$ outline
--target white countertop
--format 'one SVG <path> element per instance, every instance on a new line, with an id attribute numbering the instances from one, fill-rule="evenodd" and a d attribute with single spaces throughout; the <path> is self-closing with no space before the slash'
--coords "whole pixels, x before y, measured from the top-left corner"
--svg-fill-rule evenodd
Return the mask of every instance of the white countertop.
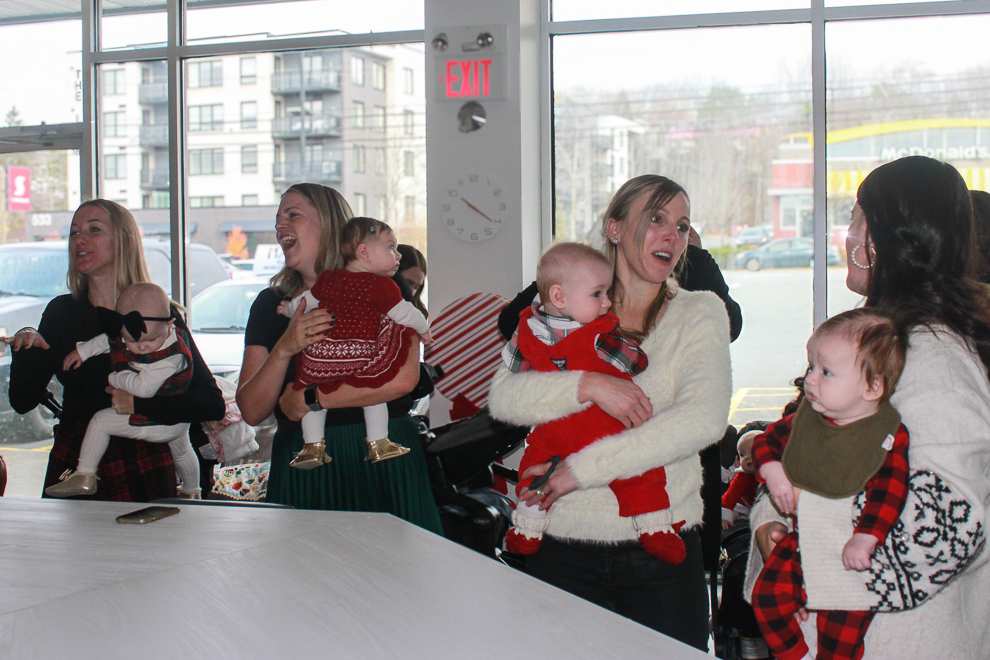
<path id="1" fill-rule="evenodd" d="M 386 514 L 305 511 L 232 507 L 182 506 L 180 514 L 145 525 L 117 525 L 115 516 L 146 506 L 138 504 L 0 498 L 0 657 L 9 660 L 66 657 L 189 660 L 204 658 L 257 659 L 356 658 L 492 659 L 613 658 L 707 658 L 705 654 Z"/>

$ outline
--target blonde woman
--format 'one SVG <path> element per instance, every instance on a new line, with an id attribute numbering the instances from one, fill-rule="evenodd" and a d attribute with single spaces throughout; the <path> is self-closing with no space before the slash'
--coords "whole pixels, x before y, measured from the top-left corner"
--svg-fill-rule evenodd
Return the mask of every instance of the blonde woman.
<path id="1" fill-rule="evenodd" d="M 72 218 L 68 243 L 69 263 L 67 282 L 70 293 L 54 298 L 47 306 L 38 328 L 24 328 L 5 340 L 13 349 L 9 395 L 14 410 L 23 415 L 39 404 L 53 375 L 63 384 L 63 411 L 50 455 L 44 488 L 57 484 L 61 475 L 78 463 L 80 448 L 89 420 L 97 411 L 112 407 L 119 415 L 141 414 L 156 422 L 169 425 L 222 419 L 225 408 L 221 394 L 209 370 L 194 344 L 190 344 L 194 371 L 188 390 L 182 395 L 141 399 L 107 385 L 111 368 L 109 355 L 93 357 L 77 369 L 62 370 L 64 359 L 81 343 L 102 333 L 96 314 L 96 307 L 115 308 L 118 295 L 130 284 L 150 281 L 137 224 L 129 211 L 113 201 L 97 199 L 82 203 Z M 123 501 L 146 501 L 175 495 L 175 474 L 168 446 L 113 438 L 97 469 L 99 489 L 91 499 Z M 171 312 L 177 326 L 185 329 L 185 322 L 174 305 Z"/>
<path id="2" fill-rule="evenodd" d="M 540 424 L 579 411 L 590 401 L 624 424 L 626 431 L 604 437 L 559 463 L 546 483 L 534 491 L 522 490 L 519 498 L 530 506 L 553 507 L 554 512 L 539 551 L 527 558 L 527 570 L 534 576 L 695 647 L 708 650 L 708 602 L 698 530 L 702 517 L 700 450 L 720 438 L 726 425 L 731 389 L 729 358 L 729 325 L 724 304 L 714 293 L 681 290 L 671 277 L 682 260 L 691 226 L 689 198 L 681 186 L 663 176 L 645 175 L 630 180 L 617 191 L 604 215 L 603 238 L 614 275 L 609 297 L 623 333 L 637 341 L 649 359 L 649 367 L 630 382 L 595 372 L 497 372 L 491 389 L 490 407 L 493 416 L 520 424 Z M 614 480 L 632 478 L 659 467 L 665 467 L 670 508 L 686 547 L 686 559 L 678 565 L 666 564 L 642 549 L 633 517 L 620 517 L 618 503 L 608 484 Z M 530 467 L 521 478 L 547 473 L 551 462 Z"/>
<path id="3" fill-rule="evenodd" d="M 283 298 L 293 298 L 311 288 L 324 270 L 341 268 L 340 230 L 354 214 L 339 192 L 320 184 L 295 184 L 282 195 L 274 229 L 285 254 L 285 267 L 255 300 L 248 321 L 237 401 L 245 420 L 255 425 L 274 412 L 279 426 L 273 441 L 267 500 L 310 509 L 387 512 L 439 534 L 442 529 L 429 484 L 425 460 L 415 425 L 408 416 L 412 403 L 406 395 L 416 386 L 419 377 L 418 340 L 412 342 L 402 368 L 392 380 L 378 388 L 357 388 L 345 385 L 330 393 L 286 387 L 294 378 L 293 356 L 321 340 L 335 319 L 332 310 L 299 308 L 291 319 L 277 313 Z M 362 407 L 389 403 L 389 439 L 411 450 L 403 459 L 369 463 Z M 288 464 L 304 445 L 299 421 L 308 411 L 328 409 L 325 431 L 326 451 L 331 461 L 311 470 L 292 470 Z"/>

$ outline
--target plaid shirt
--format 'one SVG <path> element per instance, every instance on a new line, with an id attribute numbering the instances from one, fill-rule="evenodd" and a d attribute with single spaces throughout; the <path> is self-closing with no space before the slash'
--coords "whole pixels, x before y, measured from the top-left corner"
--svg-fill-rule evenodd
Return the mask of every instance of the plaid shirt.
<path id="1" fill-rule="evenodd" d="M 596 339 L 596 349 L 600 358 L 632 377 L 642 373 L 648 365 L 648 358 L 639 346 L 624 337 L 617 330 L 610 333 L 603 333 Z M 555 345 L 566 337 L 571 332 L 582 327 L 582 324 L 569 317 L 552 316 L 543 311 L 542 306 L 534 302 L 533 309 L 534 314 L 529 323 L 535 337 L 548 345 Z M 505 364 L 513 373 L 528 371 L 530 366 L 518 347 L 518 329 L 503 350 L 502 356 Z"/>
<path id="2" fill-rule="evenodd" d="M 888 452 L 881 469 L 866 483 L 867 501 L 853 533 L 873 534 L 880 542 L 884 540 L 903 510 L 908 490 L 907 484 L 909 468 L 908 457 L 909 435 L 902 423 L 895 435 L 893 447 Z M 793 414 L 770 425 L 765 432 L 755 439 L 752 452 L 754 464 L 758 473 L 761 466 L 768 462 L 782 460 L 783 452 L 790 435 Z"/>

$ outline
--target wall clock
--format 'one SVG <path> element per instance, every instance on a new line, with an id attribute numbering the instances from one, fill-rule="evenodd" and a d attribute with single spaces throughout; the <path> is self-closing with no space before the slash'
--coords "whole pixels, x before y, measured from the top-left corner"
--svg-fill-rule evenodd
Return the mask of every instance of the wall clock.
<path id="1" fill-rule="evenodd" d="M 442 223 L 453 236 L 466 242 L 477 243 L 491 238 L 500 230 L 507 220 L 508 196 L 501 184 L 492 175 L 468 173 L 453 179 L 443 195 L 441 205 Z"/>

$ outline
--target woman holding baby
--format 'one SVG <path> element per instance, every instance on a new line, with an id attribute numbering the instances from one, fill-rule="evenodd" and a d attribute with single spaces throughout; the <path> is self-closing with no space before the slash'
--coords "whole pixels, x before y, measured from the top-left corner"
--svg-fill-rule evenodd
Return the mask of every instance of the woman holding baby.
<path id="1" fill-rule="evenodd" d="M 25 327 L 6 340 L 13 348 L 9 393 L 12 407 L 22 415 L 41 403 L 53 374 L 63 386 L 62 414 L 49 459 L 44 488 L 57 484 L 65 471 L 75 469 L 88 423 L 96 412 L 112 407 L 119 415 L 140 414 L 160 424 L 170 425 L 222 419 L 225 408 L 222 395 L 195 345 L 190 345 L 194 370 L 187 390 L 181 394 L 142 399 L 107 385 L 112 363 L 108 354 L 93 357 L 77 369 L 63 369 L 65 359 L 79 343 L 102 334 L 96 307 L 115 308 L 119 294 L 133 283 L 150 282 L 137 223 L 127 209 L 112 201 L 97 199 L 82 203 L 72 218 L 68 243 L 68 286 L 71 293 L 54 298 L 47 306 L 37 329 Z M 144 502 L 176 495 L 176 477 L 168 445 L 112 438 L 96 472 L 100 486 L 91 499 Z M 174 305 L 171 312 L 176 326 L 185 330 L 185 322 Z"/>
<path id="2" fill-rule="evenodd" d="M 285 266 L 255 301 L 249 317 L 237 400 L 245 420 L 255 425 L 274 412 L 279 425 L 273 443 L 267 500 L 309 509 L 388 512 L 431 531 L 442 533 L 438 511 L 432 496 L 418 430 L 408 414 L 412 401 L 406 396 L 419 382 L 419 341 L 413 341 L 396 376 L 382 386 L 365 388 L 345 384 L 328 393 L 319 389 L 297 390 L 287 386 L 295 379 L 294 356 L 323 339 L 336 318 L 332 310 L 308 308 L 301 304 L 290 319 L 277 313 L 283 299 L 293 299 L 313 287 L 322 272 L 343 267 L 339 234 L 353 213 L 338 191 L 318 184 L 304 183 L 291 186 L 281 198 L 274 229 L 285 256 Z M 406 455 L 380 462 L 367 461 L 366 432 L 362 407 L 388 403 L 388 438 L 410 450 Z M 299 420 L 317 408 L 330 409 L 326 417 L 325 444 L 329 462 L 307 471 L 289 468 L 294 455 L 303 450 L 303 436 Z"/>
<path id="3" fill-rule="evenodd" d="M 519 496 L 529 505 L 553 506 L 553 514 L 539 550 L 528 558 L 527 569 L 537 577 L 695 647 L 708 650 L 708 603 L 698 531 L 702 516 L 700 450 L 723 435 L 731 393 L 728 320 L 723 302 L 711 292 L 690 292 L 680 289 L 671 277 L 682 262 L 690 228 L 690 202 L 686 192 L 676 183 L 662 176 L 646 175 L 627 181 L 614 196 L 604 216 L 603 239 L 614 276 L 609 296 L 624 335 L 639 342 L 650 361 L 646 370 L 631 381 L 591 372 L 498 372 L 493 383 L 489 405 L 494 416 L 521 424 L 541 424 L 578 411 L 592 402 L 623 423 L 627 430 L 598 440 L 559 463 L 546 483 L 535 491 L 524 490 Z M 621 516 L 609 482 L 633 477 L 658 467 L 666 469 L 670 509 L 686 547 L 688 557 L 675 566 L 658 560 L 641 547 L 631 518 Z M 525 476 L 543 475 L 551 463 L 531 467 Z"/>

